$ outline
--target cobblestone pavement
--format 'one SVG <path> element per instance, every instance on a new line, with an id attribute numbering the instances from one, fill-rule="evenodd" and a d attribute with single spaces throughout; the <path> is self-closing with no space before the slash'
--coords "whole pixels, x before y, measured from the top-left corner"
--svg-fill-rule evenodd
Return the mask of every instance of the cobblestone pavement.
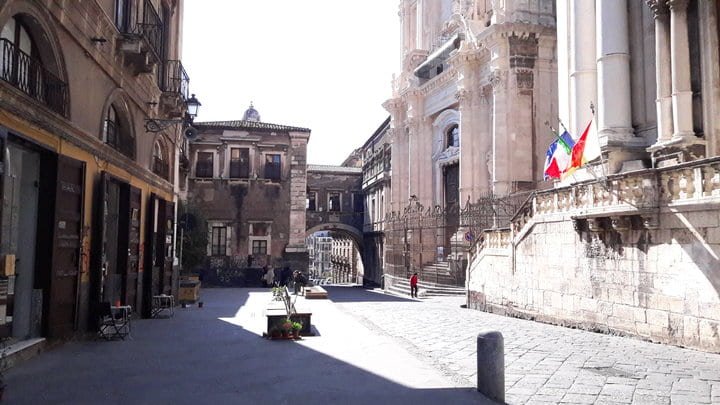
<path id="1" fill-rule="evenodd" d="M 413 353 L 432 363 L 461 386 L 476 387 L 476 336 L 483 329 L 501 331 L 504 337 L 506 373 L 506 401 L 511 404 L 567 403 L 626 404 L 699 404 L 720 403 L 720 355 L 578 330 L 517 319 L 461 308 L 465 297 L 450 297 L 381 302 L 371 299 L 371 295 L 381 293 L 348 288 L 330 288 L 330 297 L 344 311 L 354 316 L 370 329 L 399 339 Z"/>

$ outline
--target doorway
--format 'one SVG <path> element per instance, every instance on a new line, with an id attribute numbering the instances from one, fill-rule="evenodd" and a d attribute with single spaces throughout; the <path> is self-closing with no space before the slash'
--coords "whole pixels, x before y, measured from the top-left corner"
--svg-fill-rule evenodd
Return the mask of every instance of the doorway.
<path id="1" fill-rule="evenodd" d="M 459 227 L 459 166 L 457 163 L 451 165 L 445 166 L 443 172 L 446 215 L 445 232 L 445 251 L 451 251 L 451 239 Z"/>
<path id="2" fill-rule="evenodd" d="M 40 336 L 40 322 L 33 322 L 33 314 L 41 314 L 42 308 L 41 294 L 38 302 L 37 292 L 34 292 L 38 213 L 40 170 L 40 153 L 12 143 L 8 145 L 7 162 L 7 172 L 3 179 L 6 204 L 3 211 L 4 215 L 3 227 L 8 226 L 6 230 L 8 238 L 3 238 L 8 252 L 15 251 L 15 276 L 8 279 L 8 300 L 7 321 L 11 323 L 11 336 L 21 339 Z"/>

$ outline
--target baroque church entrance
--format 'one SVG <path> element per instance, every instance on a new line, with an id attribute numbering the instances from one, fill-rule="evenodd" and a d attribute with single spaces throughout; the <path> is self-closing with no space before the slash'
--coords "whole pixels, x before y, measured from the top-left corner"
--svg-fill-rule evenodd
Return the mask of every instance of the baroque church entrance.
<path id="1" fill-rule="evenodd" d="M 459 226 L 459 165 L 456 163 L 451 165 L 445 166 L 443 170 L 444 184 L 445 205 L 447 214 L 446 218 L 445 239 L 445 252 L 449 252 L 451 247 L 451 238 L 456 232 Z"/>

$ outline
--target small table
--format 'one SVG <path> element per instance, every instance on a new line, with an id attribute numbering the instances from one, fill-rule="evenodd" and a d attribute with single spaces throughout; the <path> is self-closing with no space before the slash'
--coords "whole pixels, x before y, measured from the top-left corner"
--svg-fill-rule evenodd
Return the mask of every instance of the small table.
<path id="1" fill-rule="evenodd" d="M 174 315 L 174 305 L 175 307 L 174 297 L 171 295 L 161 294 L 163 295 L 152 296 L 152 316 L 157 317 L 161 312 L 166 311 L 169 313 L 169 317 Z"/>

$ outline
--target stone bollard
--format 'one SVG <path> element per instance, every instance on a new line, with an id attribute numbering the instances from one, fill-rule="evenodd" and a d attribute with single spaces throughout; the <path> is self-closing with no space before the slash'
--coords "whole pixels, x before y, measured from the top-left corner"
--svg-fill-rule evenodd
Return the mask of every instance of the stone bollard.
<path id="1" fill-rule="evenodd" d="M 477 390 L 489 398 L 504 403 L 505 399 L 504 353 L 504 342 L 502 334 L 497 331 L 482 331 L 477 338 Z"/>

